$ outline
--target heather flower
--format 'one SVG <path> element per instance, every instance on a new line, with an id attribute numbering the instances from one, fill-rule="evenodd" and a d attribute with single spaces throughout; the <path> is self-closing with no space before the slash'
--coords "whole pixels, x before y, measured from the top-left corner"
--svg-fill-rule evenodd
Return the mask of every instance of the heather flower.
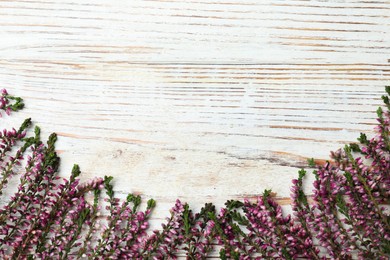
<path id="1" fill-rule="evenodd" d="M 122 259 L 137 259 L 141 258 L 141 245 L 147 236 L 146 230 L 147 230 L 149 226 L 148 219 L 155 204 L 154 200 L 149 200 L 147 204 L 147 208 L 145 212 L 137 211 L 141 203 L 141 197 L 130 194 L 127 196 L 126 200 L 120 203 L 119 199 L 114 197 L 113 187 L 111 184 L 112 177 L 105 176 L 104 185 L 108 197 L 104 200 L 110 204 L 106 208 L 109 212 L 107 219 L 107 226 L 102 230 L 101 237 L 97 242 L 92 251 L 94 253 L 87 256 L 91 259 L 95 257 Z"/>
<path id="2" fill-rule="evenodd" d="M 254 240 L 252 247 L 252 251 L 259 253 L 264 257 L 283 258 L 288 258 L 297 257 L 300 251 L 298 251 L 301 241 L 298 240 L 297 234 L 299 232 L 292 221 L 290 215 L 284 216 L 282 210 L 281 206 L 277 204 L 275 200 L 271 198 L 270 191 L 266 190 L 261 198 L 259 196 L 257 203 L 250 203 L 247 199 L 244 204 L 244 211 L 249 223 L 248 228 L 249 232 L 248 236 Z M 303 236 L 306 234 L 300 235 Z"/>
<path id="3" fill-rule="evenodd" d="M 327 249 L 330 256 L 337 258 L 351 258 L 350 250 L 356 247 L 356 243 L 353 243 L 347 233 L 343 225 L 338 216 L 336 205 L 337 201 L 336 199 L 341 192 L 342 186 L 340 185 L 342 177 L 337 173 L 337 169 L 333 169 L 329 162 L 324 167 L 320 167 L 316 173 L 317 177 L 313 184 L 314 188 L 313 193 L 314 192 L 313 198 L 314 202 L 312 209 L 314 220 L 310 223 L 312 228 L 315 232 L 320 245 Z"/>
<path id="4" fill-rule="evenodd" d="M 2 191 L 6 186 L 10 178 L 16 173 L 15 168 L 16 167 L 21 165 L 21 161 L 24 159 L 23 156 L 26 150 L 35 142 L 36 138 L 28 138 L 24 140 L 26 134 L 26 130 L 31 124 L 31 119 L 26 119 L 20 127 L 18 131 L 12 128 L 12 131 L 3 130 L 0 134 L 0 138 L 1 142 L 0 147 L 0 172 L 1 177 L 0 182 L 0 195 L 2 195 Z M 7 160 L 5 157 L 12 149 L 17 143 L 24 141 L 23 145 L 16 151 L 15 155 L 9 155 Z"/>
<path id="5" fill-rule="evenodd" d="M 209 203 L 202 207 L 199 213 L 194 214 L 190 209 L 188 204 L 184 204 L 183 221 L 183 228 L 181 232 L 184 234 L 184 241 L 183 245 L 182 250 L 186 252 L 186 257 L 190 259 L 205 259 L 212 250 L 213 246 L 212 244 L 214 239 L 212 232 L 215 223 L 211 219 L 209 214 L 215 214 L 215 207 Z"/>
<path id="6" fill-rule="evenodd" d="M 302 256 L 314 259 L 319 259 L 319 254 L 320 250 L 315 247 L 313 240 L 313 230 L 312 226 L 314 221 L 314 215 L 311 207 L 309 204 L 308 199 L 303 190 L 303 179 L 307 173 L 303 169 L 299 171 L 299 178 L 292 180 L 293 185 L 291 189 L 291 197 L 292 201 L 291 205 L 294 213 L 294 220 L 295 224 L 293 228 L 297 230 L 299 239 L 301 243 L 300 244 L 302 247 L 300 251 L 302 252 Z"/>
<path id="7" fill-rule="evenodd" d="M 14 175 L 20 174 L 20 182 L 15 193 L 0 209 L 0 256 L 5 259 L 74 259 L 175 259 L 182 253 L 189 259 L 206 259 L 212 251 L 219 250 L 220 259 L 325 259 L 329 256 L 333 259 L 388 259 L 390 252 L 390 238 L 389 215 L 384 205 L 389 203 L 390 187 L 390 116 L 389 111 L 378 110 L 377 135 L 370 140 L 362 133 L 359 139 L 361 145 L 351 144 L 330 154 L 332 160 L 323 165 L 317 166 L 311 161 L 316 179 L 313 184 L 313 195 L 307 196 L 303 191 L 305 170 L 299 171 L 299 177 L 292 182 L 291 193 L 293 216 L 285 215 L 268 189 L 254 202 L 247 200 L 243 202 L 230 200 L 217 213 L 213 204 L 207 204 L 197 213 L 192 212 L 188 204 L 177 200 L 161 230 L 148 231 L 150 217 L 156 201 L 150 199 L 144 211 L 140 210 L 141 196 L 129 194 L 123 202 L 114 196 L 112 177 L 96 178 L 80 183 L 79 176 L 81 172 L 78 165 L 74 165 L 69 179 L 58 177 L 59 158 L 55 151 L 56 134 L 52 134 L 45 145 L 39 140 L 40 128 L 35 128 L 35 137 L 25 137 L 27 128 L 31 123 L 30 119 L 26 120 L 19 129 L 0 132 L 0 192 Z M 11 96 L 4 89 L 0 93 L 0 109 L 8 113 L 24 107 L 21 98 Z M 102 217 L 101 191 L 106 190 L 105 202 L 107 215 Z M 389 96 L 383 96 L 386 107 L 390 109 Z M 390 86 L 385 89 L 390 95 Z M 16 148 L 16 154 L 10 154 Z"/>
<path id="8" fill-rule="evenodd" d="M 250 255 L 250 252 L 248 252 L 245 243 L 241 243 L 245 237 L 245 235 L 240 226 L 247 223 L 245 219 L 235 209 L 242 207 L 242 203 L 238 201 L 229 201 L 224 205 L 228 206 L 225 208 L 221 208 L 219 213 L 217 216 L 212 212 L 209 213 L 209 216 L 212 222 L 211 225 L 214 226 L 214 232 L 210 234 L 214 235 L 215 239 L 218 244 L 222 246 L 219 252 L 221 258 L 242 258 Z"/>
<path id="9" fill-rule="evenodd" d="M 11 113 L 11 111 L 17 111 L 23 108 L 24 106 L 23 100 L 22 98 L 9 95 L 6 89 L 2 89 L 0 92 L 0 110 L 6 111 L 4 112 L 8 115 L 12 114 Z M 0 112 L 0 116 L 1 118 L 1 114 Z"/>
<path id="10" fill-rule="evenodd" d="M 44 227 L 48 226 L 50 211 L 55 202 L 55 197 L 53 192 L 56 188 L 57 184 L 53 181 L 58 178 L 55 174 L 58 168 L 59 160 L 54 150 L 54 144 L 56 140 L 56 135 L 50 135 L 48 142 L 48 146 L 44 148 L 41 156 L 43 157 L 42 164 L 37 165 L 37 170 L 39 181 L 30 192 L 23 197 L 23 202 L 22 206 L 25 210 L 18 220 L 12 231 L 14 232 L 8 234 L 6 238 L 14 240 L 13 246 L 14 250 L 12 253 L 12 257 L 16 258 L 26 253 L 32 248 L 31 245 L 38 242 L 39 238 L 43 232 Z M 20 226 L 23 222 L 23 227 Z"/>
<path id="11" fill-rule="evenodd" d="M 182 233 L 183 219 L 183 214 L 185 209 L 185 205 L 180 200 L 176 200 L 175 206 L 170 210 L 171 217 L 166 219 L 167 223 L 162 224 L 163 231 L 154 230 L 152 235 L 150 235 L 144 243 L 143 248 L 142 257 L 147 259 L 151 258 L 158 259 L 165 259 L 163 258 L 175 259 L 177 258 L 176 254 L 178 250 L 184 239 L 184 234 Z"/>

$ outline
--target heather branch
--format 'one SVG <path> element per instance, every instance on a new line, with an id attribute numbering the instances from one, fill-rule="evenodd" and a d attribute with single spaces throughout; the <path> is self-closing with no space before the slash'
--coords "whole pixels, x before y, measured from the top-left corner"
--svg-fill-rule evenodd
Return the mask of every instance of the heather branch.
<path id="1" fill-rule="evenodd" d="M 0 101 L 0 109 L 4 111 L 9 115 L 11 112 L 12 111 L 16 111 L 20 110 L 24 107 L 24 103 L 22 98 L 14 96 L 8 94 L 7 90 L 3 89 L 1 90 Z"/>
<path id="2" fill-rule="evenodd" d="M 78 214 L 76 220 L 75 219 L 76 230 L 71 237 L 71 238 L 64 248 L 59 254 L 61 258 L 61 259 L 65 260 L 68 259 L 68 255 L 71 250 L 73 249 L 74 245 L 82 231 L 83 225 L 85 224 L 86 220 L 90 218 L 91 209 L 89 207 L 85 206 Z M 74 229 L 74 227 L 70 225 L 69 229 Z"/>
<path id="3" fill-rule="evenodd" d="M 21 176 L 19 185 L 17 193 L 13 196 L 7 205 L 3 207 L 0 211 L 0 226 L 4 224 L 8 214 L 9 216 L 16 208 L 20 206 L 22 199 L 23 195 L 29 192 L 34 184 L 31 180 L 31 176 L 33 173 L 34 167 L 37 162 L 38 158 L 39 152 L 35 152 L 39 149 L 40 141 L 40 131 L 39 127 L 35 127 L 35 137 L 31 137 L 27 138 L 24 146 L 30 146 L 30 143 L 34 144 L 34 148 L 33 157 L 29 157 L 29 159 L 25 168 L 25 173 Z M 26 183 L 29 185 L 25 188 Z"/>
<path id="4" fill-rule="evenodd" d="M 0 191 L 0 195 L 2 195 L 2 190 L 14 173 L 15 173 L 13 169 L 15 165 L 18 165 L 23 158 L 23 155 L 29 146 L 30 147 L 34 142 L 36 140 L 31 138 L 26 138 L 24 143 L 22 147 L 18 150 L 14 156 L 10 156 L 10 160 L 6 164 L 4 168 L 2 166 L 3 171 L 1 172 Z M 22 124 L 17 132 L 14 130 L 11 132 L 3 131 L 3 135 L 7 135 L 11 140 L 10 146 L 14 144 L 17 140 L 21 140 L 25 135 L 25 131 L 31 124 L 31 118 L 27 118 Z M 4 148 L 11 150 L 11 147 L 9 146 Z M 3 150 L 2 154 L 5 153 L 4 150 Z"/>
<path id="5" fill-rule="evenodd" d="M 99 200 L 101 191 L 99 188 L 97 188 L 93 190 L 94 194 L 94 201 L 90 215 L 90 218 L 88 227 L 88 231 L 84 238 L 84 241 L 82 246 L 79 250 L 77 255 L 77 259 L 83 258 L 87 256 L 86 254 L 88 249 L 91 249 L 91 244 L 94 237 L 93 236 L 93 232 L 97 231 L 96 230 L 97 221 L 100 207 L 98 205 Z"/>
<path id="6" fill-rule="evenodd" d="M 389 217 L 380 204 L 388 201 L 390 180 L 389 172 L 390 164 L 389 111 L 378 110 L 378 135 L 369 142 L 363 133 L 359 139 L 363 146 L 352 145 L 331 154 L 335 161 L 313 172 L 316 176 L 313 204 L 309 202 L 303 190 L 302 180 L 306 172 L 302 169 L 297 180 L 293 180 L 292 195 L 294 218 L 284 217 L 281 207 L 270 196 L 270 191 L 266 190 L 256 203 L 228 201 L 217 217 L 214 207 L 210 203 L 198 213 L 193 213 L 188 205 L 177 201 L 162 231 L 153 231 L 152 235 L 147 236 L 148 220 L 155 202 L 150 200 L 145 212 L 137 212 L 142 198 L 130 194 L 122 204 L 114 195 L 113 187 L 110 183 L 112 177 L 96 179 L 81 185 L 76 177 L 81 173 L 76 165 L 68 182 L 64 179 L 65 184 L 56 184 L 59 160 L 54 149 L 55 135 L 50 136 L 47 148 L 40 143 L 38 129 L 35 137 L 23 139 L 27 126 L 32 122 L 28 119 L 19 130 L 5 131 L 0 137 L 0 161 L 2 162 L 17 141 L 24 140 L 24 144 L 18 151 L 15 157 L 10 156 L 1 172 L 0 192 L 12 175 L 14 166 L 21 162 L 23 153 L 32 145 L 33 156 L 29 157 L 17 192 L 0 212 L 0 255 L 7 258 L 6 252 L 13 251 L 12 259 L 23 258 L 31 259 L 35 257 L 68 259 L 78 249 L 77 258 L 81 258 L 156 259 L 177 258 L 176 253 L 180 248 L 185 251 L 188 259 L 204 259 L 213 248 L 212 242 L 216 240 L 222 246 L 220 259 L 249 259 L 260 254 L 266 259 L 307 257 L 311 259 L 320 259 L 318 248 L 312 243 L 315 232 L 321 244 L 325 246 L 330 256 L 342 259 L 351 258 L 356 251 L 358 258 L 385 259 L 390 253 L 390 236 Z M 100 213 L 99 198 L 103 181 L 108 198 L 108 225 L 101 234 L 96 234 L 98 230 L 98 217 Z M 0 97 L 0 108 L 8 113 L 23 107 L 23 101 L 2 91 Z M 361 158 L 354 158 L 351 151 L 362 154 L 372 161 L 371 166 L 366 166 Z M 94 201 L 93 206 L 86 202 L 83 195 L 94 190 Z M 382 98 L 390 110 L 390 101 L 388 96 Z M 386 92 L 390 93 L 390 87 L 386 87 Z M 245 216 L 240 215 L 241 208 Z"/>
<path id="7" fill-rule="evenodd" d="M 162 258 L 175 258 L 175 254 L 178 249 L 178 247 L 182 244 L 184 237 L 182 233 L 183 219 L 184 205 L 178 200 L 177 200 L 174 207 L 170 210 L 171 214 L 170 218 L 167 218 L 167 223 L 162 225 L 163 229 L 161 232 L 156 230 L 153 233 L 146 241 L 142 251 L 141 252 L 142 258 L 149 259 L 153 257 Z"/>
<path id="8" fill-rule="evenodd" d="M 64 218 L 67 213 L 67 210 L 62 210 L 65 205 L 70 205 L 69 202 L 73 198 L 75 194 L 74 187 L 77 186 L 78 182 L 76 183 L 76 179 L 80 174 L 80 170 L 78 165 L 74 165 L 72 171 L 71 175 L 70 180 L 66 182 L 61 191 L 58 195 L 51 209 L 50 213 L 48 217 L 48 222 L 43 228 L 42 233 L 38 242 L 36 252 L 42 253 L 46 249 L 45 245 L 48 235 L 51 230 L 52 226 L 57 219 L 59 219 L 63 222 L 59 225 L 63 224 Z M 60 215 L 57 215 L 59 211 Z"/>
<path id="9" fill-rule="evenodd" d="M 212 245 L 211 244 L 214 239 L 210 229 L 208 229 L 208 225 L 210 225 L 210 220 L 208 216 L 209 212 L 215 213 L 215 207 L 211 203 L 207 203 L 204 207 L 202 207 L 199 213 L 193 214 L 188 205 L 185 205 L 185 210 L 183 214 L 184 228 L 185 232 L 186 247 L 183 248 L 187 255 L 187 259 L 204 259 L 212 249 Z"/>
<path id="10" fill-rule="evenodd" d="M 13 251 L 12 259 L 18 259 L 22 255 L 24 255 L 31 245 L 31 241 L 38 237 L 41 232 L 43 232 L 39 229 L 45 227 L 50 228 L 51 225 L 47 225 L 42 219 L 47 213 L 48 207 L 52 201 L 46 200 L 51 192 L 54 186 L 53 180 L 55 179 L 55 174 L 58 169 L 59 165 L 59 158 L 55 151 L 55 143 L 57 139 L 56 134 L 51 134 L 48 140 L 43 163 L 43 174 L 47 177 L 43 179 L 47 182 L 44 186 L 43 194 L 41 197 L 42 203 L 38 205 L 38 209 L 34 219 L 32 219 L 32 222 L 26 234 L 22 238 L 20 242 L 18 247 Z M 50 218 L 45 220 L 50 222 Z"/>

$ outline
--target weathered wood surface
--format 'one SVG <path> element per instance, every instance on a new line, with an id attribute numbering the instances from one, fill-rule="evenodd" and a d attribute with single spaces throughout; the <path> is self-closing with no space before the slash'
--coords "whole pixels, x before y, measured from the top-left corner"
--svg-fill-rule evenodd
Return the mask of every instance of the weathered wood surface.
<path id="1" fill-rule="evenodd" d="M 380 96 L 390 80 L 390 1 L 308 1 L 208 0 L 180 1 L 170 0 L 92 1 L 29 1 L 0 1 L 0 86 L 26 99 L 26 109 L 7 122 L 17 123 L 30 116 L 47 136 L 51 131 L 59 134 L 58 148 L 62 156 L 62 174 L 67 175 L 73 163 L 79 163 L 84 173 L 83 177 L 113 175 L 116 179 L 115 187 L 121 195 L 134 192 L 158 199 L 157 218 L 165 216 L 177 197 L 198 208 L 207 200 L 221 205 L 226 199 L 257 196 L 266 188 L 273 188 L 282 203 L 288 203 L 290 181 L 309 158 L 327 159 L 329 152 L 355 140 L 360 132 L 372 133 L 376 107 L 381 104 Z"/>

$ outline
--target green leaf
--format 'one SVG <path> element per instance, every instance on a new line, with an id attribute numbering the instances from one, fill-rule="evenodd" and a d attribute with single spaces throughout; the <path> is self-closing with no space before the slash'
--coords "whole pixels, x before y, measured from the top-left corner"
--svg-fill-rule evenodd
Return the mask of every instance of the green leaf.
<path id="1" fill-rule="evenodd" d="M 113 180 L 113 177 L 111 176 L 105 176 L 104 179 L 104 188 L 105 186 L 107 196 L 111 199 L 113 198 L 114 194 L 113 190 L 113 186 L 109 183 Z"/>
<path id="2" fill-rule="evenodd" d="M 240 253 L 235 251 L 235 250 L 232 249 L 231 252 L 231 258 L 233 258 L 235 260 L 239 260 L 240 258 Z"/>
<path id="3" fill-rule="evenodd" d="M 366 144 L 364 145 L 368 144 L 368 140 L 366 134 L 362 133 L 360 133 L 360 136 L 357 140 L 362 144 Z"/>
<path id="4" fill-rule="evenodd" d="M 71 178 L 74 179 L 79 176 L 81 172 L 80 169 L 79 165 L 75 164 L 74 163 L 71 173 Z"/>
<path id="5" fill-rule="evenodd" d="M 189 206 L 190 205 L 186 204 L 184 206 L 183 218 L 185 234 L 188 236 L 190 233 L 190 225 L 191 227 L 189 216 L 190 218 L 190 213 Z"/>
<path id="6" fill-rule="evenodd" d="M 11 110 L 13 111 L 17 111 L 23 109 L 24 107 L 23 99 L 19 97 L 8 96 L 8 100 L 9 99 L 15 100 L 15 103 L 11 105 L 10 106 Z"/>
<path id="7" fill-rule="evenodd" d="M 316 180 L 320 180 L 319 179 L 318 171 L 317 170 L 313 170 L 312 173 L 314 175 L 316 179 Z"/>
<path id="8" fill-rule="evenodd" d="M 389 105 L 389 97 L 388 96 L 384 96 L 383 94 L 382 98 L 383 102 L 387 105 Z"/>
<path id="9" fill-rule="evenodd" d="M 361 150 L 358 144 L 354 143 L 352 143 L 349 145 L 351 150 L 354 152 L 361 152 Z"/>
<path id="10" fill-rule="evenodd" d="M 149 199 L 147 203 L 147 209 L 151 209 L 155 207 L 156 205 L 156 201 L 153 199 Z"/>
<path id="11" fill-rule="evenodd" d="M 230 210 L 236 208 L 240 208 L 244 205 L 241 201 L 233 200 L 228 200 L 225 204 L 228 209 Z"/>
<path id="12" fill-rule="evenodd" d="M 57 135 L 56 133 L 52 133 L 49 137 L 47 143 L 48 148 L 50 147 L 54 147 L 55 143 L 57 140 Z"/>
<path id="13" fill-rule="evenodd" d="M 314 158 L 309 158 L 308 161 L 309 167 L 315 167 L 316 165 Z"/>
<path id="14" fill-rule="evenodd" d="M 283 248 L 282 251 L 282 255 L 283 255 L 285 259 L 289 260 L 292 259 L 292 258 L 286 248 Z"/>
<path id="15" fill-rule="evenodd" d="M 267 199 L 265 198 L 267 198 L 271 195 L 272 191 L 271 189 L 265 189 L 263 193 L 263 198 Z"/>
<path id="16" fill-rule="evenodd" d="M 34 139 L 36 140 L 34 140 L 37 145 L 41 143 L 40 139 L 40 135 L 41 131 L 39 126 L 35 126 L 34 131 L 35 136 Z"/>
<path id="17" fill-rule="evenodd" d="M 351 183 L 353 183 L 352 177 L 351 173 L 346 171 L 344 174 L 344 176 L 345 176 L 347 181 Z"/>
<path id="18" fill-rule="evenodd" d="M 21 125 L 17 132 L 19 134 L 20 134 L 31 125 L 32 121 L 31 123 L 31 118 L 26 118 L 28 119 L 25 119 L 23 123 Z"/>
<path id="19" fill-rule="evenodd" d="M 246 217 L 241 215 L 240 213 L 235 210 L 229 213 L 231 214 L 233 220 L 237 222 L 238 224 L 243 225 L 245 226 L 250 224 Z"/>
<path id="20" fill-rule="evenodd" d="M 302 180 L 305 176 L 307 172 L 303 169 L 301 169 L 301 171 L 300 169 L 298 173 L 299 175 L 298 180 Z"/>
<path id="21" fill-rule="evenodd" d="M 97 188 L 98 189 L 94 189 L 94 207 L 97 207 L 98 205 L 100 195 L 101 191 L 101 190 Z"/>
<path id="22" fill-rule="evenodd" d="M 378 107 L 377 112 L 376 110 L 378 117 L 382 119 L 383 117 L 383 111 L 381 107 Z"/>
<path id="23" fill-rule="evenodd" d="M 245 236 L 245 234 L 241 229 L 236 223 L 231 223 L 231 226 L 234 233 L 242 236 Z"/>
<path id="24" fill-rule="evenodd" d="M 106 185 L 110 185 L 110 183 L 113 179 L 113 177 L 111 176 L 104 176 L 104 184 Z"/>
<path id="25" fill-rule="evenodd" d="M 133 206 L 132 211 L 135 212 L 137 211 L 137 209 L 141 203 L 141 196 L 139 195 L 136 196 L 132 194 L 129 194 L 127 197 L 126 201 L 129 203 L 132 202 L 133 204 Z"/>
<path id="26" fill-rule="evenodd" d="M 219 253 L 219 256 L 221 260 L 227 260 L 226 252 L 225 249 L 221 249 Z"/>
<path id="27" fill-rule="evenodd" d="M 348 208 L 341 194 L 337 194 L 336 197 L 336 204 L 340 212 L 341 213 L 345 216 L 349 215 L 348 214 Z"/>
<path id="28" fill-rule="evenodd" d="M 390 86 L 385 86 L 385 91 L 386 91 L 389 96 L 390 94 Z"/>
<path id="29" fill-rule="evenodd" d="M 308 206 L 308 203 L 306 194 L 301 190 L 299 190 L 298 193 L 298 201 L 303 204 L 303 205 Z"/>

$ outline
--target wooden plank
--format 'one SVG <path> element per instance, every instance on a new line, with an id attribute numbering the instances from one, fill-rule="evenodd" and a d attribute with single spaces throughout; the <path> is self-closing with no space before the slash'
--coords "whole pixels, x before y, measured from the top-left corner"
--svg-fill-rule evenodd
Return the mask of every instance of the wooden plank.
<path id="1" fill-rule="evenodd" d="M 0 1 L 0 20 L 2 36 L 2 58 L 16 59 L 21 58 L 36 60 L 40 59 L 61 62 L 77 61 L 77 65 L 90 64 L 94 66 L 101 62 L 184 62 L 207 63 L 232 62 L 244 63 L 251 62 L 279 62 L 284 63 L 301 61 L 310 62 L 335 62 L 352 63 L 359 62 L 384 63 L 389 56 L 389 12 L 390 6 L 388 1 L 377 1 L 373 2 L 357 1 L 336 2 L 332 1 L 241 1 L 237 0 L 191 1 L 178 1 L 140 0 L 115 2 L 109 1 L 86 1 L 80 2 L 69 0 L 65 1 Z"/>
<path id="2" fill-rule="evenodd" d="M 355 140 L 361 131 L 372 135 L 376 107 L 380 105 L 384 87 L 390 80 L 390 28 L 389 1 L 317 1 L 193 0 L 189 1 L 161 0 L 143 0 L 121 1 L 94 0 L 82 1 L 26 0 L 22 1 L 0 1 L 0 86 L 26 99 L 26 109 L 3 124 L 16 124 L 29 116 L 42 127 L 44 137 L 53 131 L 59 134 L 58 148 L 62 157 L 62 174 L 67 176 L 73 163 L 81 164 L 85 179 L 95 176 L 113 175 L 116 179 L 115 187 L 122 198 L 129 192 L 141 193 L 145 198 L 154 197 L 159 203 L 153 225 L 158 226 L 177 197 L 189 202 L 198 210 L 204 202 L 214 202 L 220 206 L 228 198 L 239 199 L 258 196 L 265 188 L 273 188 L 282 204 L 288 204 L 290 181 L 310 157 L 326 159 L 329 152 Z"/>
<path id="3" fill-rule="evenodd" d="M 381 103 L 380 97 L 383 93 L 383 84 L 390 78 L 384 65 L 381 69 L 374 69 L 372 65 L 301 65 L 145 65 L 123 64 L 117 70 L 125 71 L 129 78 L 96 79 L 77 79 L 77 75 L 68 75 L 69 80 L 48 71 L 46 77 L 40 74 L 45 72 L 38 66 L 32 74 L 24 71 L 14 76 L 11 69 L 3 76 L 10 85 L 16 85 L 15 80 L 25 82 L 16 92 L 26 98 L 27 106 L 23 114 L 31 116 L 47 131 L 54 131 L 59 134 L 62 153 L 68 169 L 75 159 L 90 176 L 96 174 L 112 174 L 129 182 L 118 182 L 118 189 L 135 191 L 152 196 L 164 196 L 173 200 L 177 196 L 191 200 L 196 195 L 200 201 L 218 196 L 222 198 L 252 196 L 267 187 L 272 188 L 282 197 L 289 197 L 289 180 L 296 175 L 297 168 L 305 165 L 306 159 L 311 157 L 326 159 L 329 152 L 355 140 L 361 131 L 370 133 L 373 127 L 376 107 Z M 161 185 L 162 178 L 167 185 Z M 149 75 L 148 79 L 139 75 Z M 236 186 L 237 179 L 241 185 Z"/>

